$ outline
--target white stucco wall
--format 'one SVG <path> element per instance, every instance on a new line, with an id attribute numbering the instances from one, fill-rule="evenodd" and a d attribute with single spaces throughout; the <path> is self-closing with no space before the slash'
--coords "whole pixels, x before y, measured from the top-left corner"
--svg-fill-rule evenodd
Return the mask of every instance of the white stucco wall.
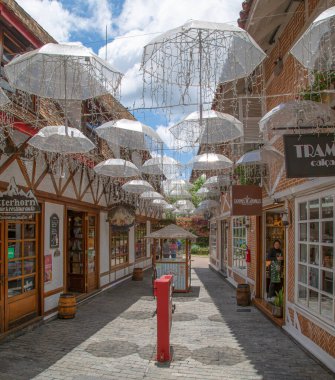
<path id="1" fill-rule="evenodd" d="M 129 262 L 130 264 L 135 262 L 135 226 L 134 226 L 130 228 L 129 233 Z"/>
<path id="2" fill-rule="evenodd" d="M 106 222 L 107 218 L 107 213 L 105 212 L 100 212 L 100 229 L 99 236 L 100 242 L 99 246 L 100 250 L 100 273 L 104 273 L 108 271 L 109 271 L 109 224 L 110 223 Z M 104 285 L 102 282 L 100 286 Z"/>

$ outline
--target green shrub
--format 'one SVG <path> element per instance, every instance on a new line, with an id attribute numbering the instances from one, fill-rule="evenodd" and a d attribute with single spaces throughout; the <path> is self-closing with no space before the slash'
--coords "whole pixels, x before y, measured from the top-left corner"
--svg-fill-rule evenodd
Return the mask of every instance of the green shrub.
<path id="1" fill-rule="evenodd" d="M 200 246 L 196 244 L 192 244 L 191 249 L 191 254 L 198 254 L 200 249 Z"/>

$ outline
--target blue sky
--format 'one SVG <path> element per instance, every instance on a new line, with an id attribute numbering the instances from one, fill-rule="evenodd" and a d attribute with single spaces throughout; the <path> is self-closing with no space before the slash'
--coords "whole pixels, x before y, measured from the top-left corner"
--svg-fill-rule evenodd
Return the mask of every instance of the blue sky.
<path id="1" fill-rule="evenodd" d="M 106 25 L 107 27 L 107 57 L 112 66 L 125 74 L 121 89 L 121 103 L 130 108 L 142 106 L 142 77 L 139 69 L 143 46 L 156 36 L 168 30 L 183 24 L 190 19 L 209 21 L 236 23 L 241 7 L 242 0 L 16 0 L 20 5 L 33 17 L 59 42 L 79 42 L 92 49 L 104 59 L 106 54 Z M 173 146 L 173 139 L 167 129 L 169 123 L 177 121 L 186 115 L 185 110 L 175 109 L 169 119 L 152 111 L 141 111 L 133 113 L 139 120 L 155 128 L 170 148 Z M 184 162 L 190 158 L 190 154 L 174 153 L 168 149 L 167 153 Z"/>

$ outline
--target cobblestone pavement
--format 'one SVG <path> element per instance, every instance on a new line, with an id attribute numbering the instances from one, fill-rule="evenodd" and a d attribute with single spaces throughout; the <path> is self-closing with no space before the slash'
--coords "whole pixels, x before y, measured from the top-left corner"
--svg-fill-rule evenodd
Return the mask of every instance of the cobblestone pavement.
<path id="1" fill-rule="evenodd" d="M 149 272 L 143 282 L 127 282 L 115 288 L 108 290 L 80 305 L 76 318 L 72 320 L 53 320 L 15 339 L 0 344 L 0 380 L 43 379 L 70 379 L 75 380 L 122 379 L 230 379 L 334 379 L 333 375 L 311 358 L 281 330 L 268 321 L 260 312 L 252 307 L 242 308 L 236 306 L 235 291 L 215 273 L 208 269 L 208 262 L 204 257 L 193 261 L 192 280 L 193 292 L 188 295 L 175 297 L 176 310 L 172 329 L 171 340 L 173 348 L 173 362 L 159 366 L 154 360 L 156 331 L 156 318 L 152 316 L 155 310 L 155 303 L 152 298 Z"/>

